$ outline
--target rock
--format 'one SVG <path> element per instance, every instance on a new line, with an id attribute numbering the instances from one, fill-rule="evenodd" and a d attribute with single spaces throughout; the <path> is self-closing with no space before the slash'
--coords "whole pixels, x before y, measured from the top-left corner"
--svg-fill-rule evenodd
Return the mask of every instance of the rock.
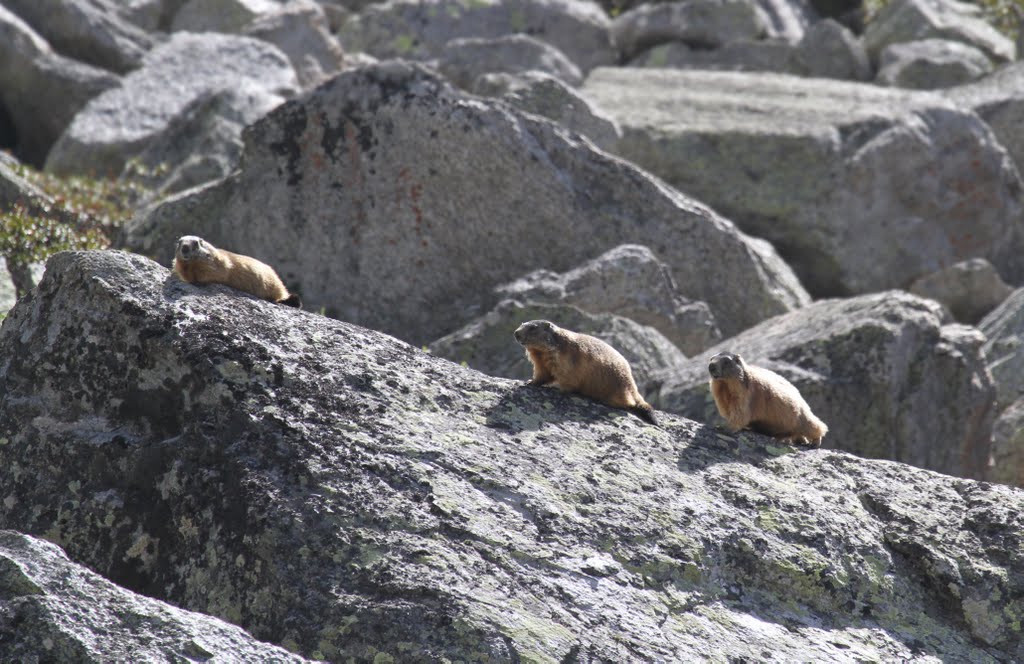
<path id="1" fill-rule="evenodd" d="M 281 9 L 281 4 L 272 0 L 188 0 L 175 14 L 171 24 L 171 30 L 176 31 L 202 32 L 241 33 L 245 27 L 260 16 L 277 12 Z"/>
<path id="2" fill-rule="evenodd" d="M 768 21 L 766 35 L 771 38 L 780 38 L 792 43 L 797 43 L 804 37 L 805 31 L 821 18 L 808 0 L 756 0 L 756 4 L 761 8 Z"/>
<path id="3" fill-rule="evenodd" d="M 665 413 L 661 429 L 591 401 L 482 375 L 363 328 L 260 301 L 222 287 L 189 287 L 144 258 L 112 251 L 56 255 L 37 294 L 17 306 L 0 330 L 0 526 L 59 541 L 70 559 L 152 598 L 224 618 L 302 655 L 340 661 L 706 661 L 720 658 L 831 661 L 1011 661 L 1024 659 L 1019 618 L 1024 611 L 1024 492 L 824 450 L 797 452 L 757 435 L 732 436 Z M 922 399 L 918 418 L 930 422 L 935 404 Z"/>
<path id="4" fill-rule="evenodd" d="M 952 0 L 892 0 L 879 10 L 877 14 L 868 22 L 863 36 L 866 49 L 873 60 L 877 60 L 884 48 L 892 44 L 935 38 L 961 42 L 980 49 L 997 64 L 1015 60 L 1015 47 L 1013 42 L 980 17 L 970 5 Z"/>
<path id="5" fill-rule="evenodd" d="M 927 39 L 917 41 L 891 44 L 883 49 L 879 57 L 879 69 L 874 82 L 883 85 L 919 89 L 934 89 L 945 88 L 975 80 L 991 72 L 994 66 L 982 51 L 969 45 L 944 39 Z"/>
<path id="6" fill-rule="evenodd" d="M 616 123 L 562 81 L 547 74 L 535 71 L 516 74 L 484 74 L 475 81 L 472 92 L 486 96 L 500 96 L 503 101 L 522 111 L 547 117 L 569 130 L 584 135 L 603 150 L 611 150 L 621 137 L 621 132 Z"/>
<path id="7" fill-rule="evenodd" d="M 814 23 L 807 29 L 797 48 L 797 58 L 801 66 L 798 73 L 806 76 L 847 80 L 865 81 L 871 79 L 873 73 L 869 58 L 861 40 L 848 29 L 832 19 L 825 19 Z"/>
<path id="8" fill-rule="evenodd" d="M 1024 280 L 1024 243 L 1021 218 L 1024 213 L 1024 189 L 1019 174 L 991 131 L 977 116 L 931 93 L 898 91 L 871 85 L 757 73 L 602 68 L 591 73 L 580 93 L 615 118 L 624 133 L 616 152 L 726 215 L 746 232 L 770 240 L 815 296 L 844 295 L 907 287 L 914 279 L 969 258 L 986 257 L 1011 284 Z"/>
<path id="9" fill-rule="evenodd" d="M 768 18 L 756 3 L 749 0 L 684 0 L 684 1 L 640 5 L 618 16 L 611 22 L 611 35 L 623 59 L 630 59 L 642 51 L 667 42 L 682 42 L 688 46 L 701 49 L 713 49 L 734 41 L 755 39 L 765 36 L 768 30 Z"/>
<path id="10" fill-rule="evenodd" d="M 987 339 L 984 348 L 985 357 L 997 388 L 997 397 L 998 410 L 1002 411 L 1016 401 L 1024 397 L 1024 354 L 1021 350 L 1021 345 L 1024 340 L 1024 289 L 1018 289 L 1005 299 L 1002 303 L 983 318 L 978 327 Z"/>
<path id="11" fill-rule="evenodd" d="M 1019 172 L 1024 173 L 1024 135 L 1019 128 L 1024 125 L 1024 62 L 1016 62 L 1004 66 L 993 73 L 976 82 L 944 90 L 944 94 L 957 103 L 974 111 L 989 125 L 1001 144 L 1015 161 Z"/>
<path id="12" fill-rule="evenodd" d="M 780 39 L 770 40 L 743 40 L 731 42 L 717 49 L 692 48 L 681 42 L 671 42 L 657 46 L 646 51 L 629 63 L 629 67 L 673 68 L 682 69 L 749 71 L 766 71 L 784 73 L 797 73 L 800 68 L 797 58 L 797 48 L 792 44 Z"/>
<path id="13" fill-rule="evenodd" d="M 344 57 L 343 51 L 329 30 L 325 13 L 321 6 L 312 0 L 291 0 L 277 11 L 259 16 L 246 26 L 243 33 L 271 43 L 279 47 L 289 58 L 303 87 L 314 86 L 341 70 Z"/>
<path id="14" fill-rule="evenodd" d="M 269 114 L 246 130 L 241 170 L 219 184 L 165 203 L 139 218 L 127 231 L 126 245 L 169 261 L 176 238 L 188 229 L 219 246 L 268 259 L 310 308 L 424 344 L 464 325 L 491 305 L 492 289 L 535 269 L 567 270 L 620 244 L 643 242 L 670 268 L 683 296 L 709 304 L 724 334 L 809 301 L 801 286 L 767 243 L 746 237 L 707 208 L 684 197 L 638 169 L 597 150 L 548 121 L 455 90 L 434 73 L 418 65 L 393 61 L 344 73 Z"/>
<path id="15" fill-rule="evenodd" d="M 909 289 L 912 293 L 938 301 L 946 307 L 958 322 L 975 325 L 988 313 L 1000 304 L 1013 292 L 1013 288 L 1006 284 L 992 265 L 986 259 L 970 259 L 916 280 Z"/>
<path id="16" fill-rule="evenodd" d="M 49 0 L 43 3 L 36 0 L 4 0 L 4 6 L 19 16 L 45 39 L 60 54 L 100 68 L 123 74 L 140 66 L 143 57 L 155 44 L 155 39 L 138 27 L 122 19 L 118 14 L 119 4 L 113 0 Z"/>
<path id="17" fill-rule="evenodd" d="M 0 5 L 0 105 L 6 112 L 14 133 L 13 140 L 8 142 L 23 161 L 40 166 L 51 147 L 79 111 L 91 98 L 119 85 L 119 78 L 108 72 L 61 56 L 53 52 L 48 43 L 22 20 Z"/>
<path id="18" fill-rule="evenodd" d="M 639 324 L 627 318 L 607 313 L 591 313 L 567 304 L 522 303 L 514 300 L 503 300 L 492 310 L 463 327 L 429 344 L 428 348 L 433 354 L 465 365 L 489 375 L 524 381 L 531 379 L 532 369 L 523 349 L 511 335 L 521 323 L 531 320 L 549 320 L 561 327 L 600 338 L 622 354 L 630 364 L 633 375 L 641 394 L 654 393 L 664 375 L 673 373 L 685 363 L 686 358 L 675 345 L 654 328 Z"/>
<path id="19" fill-rule="evenodd" d="M 282 52 L 268 43 L 247 37 L 215 34 L 178 33 L 146 55 L 142 68 L 126 76 L 122 85 L 95 98 L 78 114 L 53 148 L 47 160 L 46 169 L 58 175 L 78 174 L 90 172 L 119 174 L 127 163 L 168 132 L 174 120 L 181 115 L 198 99 L 223 91 L 232 91 L 232 98 L 244 104 L 233 112 L 251 122 L 280 100 L 279 96 L 295 93 L 297 86 L 295 72 Z"/>
<path id="20" fill-rule="evenodd" d="M 841 300 L 822 300 L 795 312 L 770 319 L 690 359 L 683 370 L 665 380 L 659 395 L 649 402 L 655 407 L 704 421 L 722 424 L 708 387 L 708 359 L 719 351 L 737 352 L 749 363 L 766 367 L 788 378 L 800 391 L 816 415 L 830 427 L 822 444 L 871 458 L 890 459 L 949 474 L 987 480 L 995 391 L 982 352 L 983 336 L 971 327 L 944 323 L 940 305 L 897 290 Z"/>
<path id="21" fill-rule="evenodd" d="M 530 71 L 540 71 L 555 77 L 572 86 L 581 85 L 583 78 L 578 67 L 556 48 L 528 35 L 516 34 L 490 39 L 473 38 L 452 40 L 446 44 L 439 57 L 438 69 L 456 85 L 470 91 L 476 79 L 481 75 L 494 72 L 519 73 Z"/>
<path id="22" fill-rule="evenodd" d="M 250 86 L 247 90 L 220 89 L 206 91 L 194 99 L 171 119 L 159 134 L 125 165 L 120 178 L 141 183 L 147 192 L 145 201 L 151 201 L 225 177 L 235 169 L 243 151 L 242 132 L 246 126 L 282 102 L 279 96 Z"/>
<path id="23" fill-rule="evenodd" d="M 557 48 L 585 73 L 595 66 L 615 63 L 617 56 L 609 35 L 609 20 L 599 6 L 586 0 L 475 0 L 469 3 L 458 0 L 391 0 L 383 3 L 369 5 L 341 27 L 338 37 L 346 52 L 363 51 L 380 58 L 427 59 L 437 57 L 450 40 L 458 38 L 490 38 L 523 33 L 548 43 Z"/>
<path id="24" fill-rule="evenodd" d="M 1024 485 L 1024 399 L 1020 399 L 1009 406 L 997 417 L 993 425 L 992 462 L 989 478 L 993 481 L 1019 487 Z"/>
<path id="25" fill-rule="evenodd" d="M 636 245 L 623 245 L 563 274 L 557 274 L 547 270 L 539 270 L 494 290 L 499 298 L 546 304 L 569 304 L 589 313 L 611 313 L 656 329 L 687 355 L 695 354 L 721 340 L 721 334 L 706 303 L 689 301 L 680 295 L 668 266 L 657 258 L 648 247 Z"/>
<path id="26" fill-rule="evenodd" d="M 215 618 L 189 611 L 124 590 L 84 567 L 72 562 L 58 546 L 44 540 L 8 530 L 0 531 L 0 659 L 10 662 L 193 661 L 226 660 L 244 662 L 309 662 L 278 647 L 257 641 L 240 628 Z"/>

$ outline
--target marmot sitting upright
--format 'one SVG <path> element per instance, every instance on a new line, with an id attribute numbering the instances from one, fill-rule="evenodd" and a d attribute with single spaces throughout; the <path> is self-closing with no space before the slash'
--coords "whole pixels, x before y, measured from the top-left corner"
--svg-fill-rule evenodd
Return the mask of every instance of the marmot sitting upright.
<path id="1" fill-rule="evenodd" d="M 711 357 L 708 368 L 711 377 L 710 386 L 718 411 L 734 432 L 744 428 L 798 444 L 818 447 L 828 428 L 812 411 L 795 386 L 778 374 L 767 369 L 746 364 L 738 354 L 724 352 Z"/>
<path id="2" fill-rule="evenodd" d="M 563 391 L 575 392 L 613 407 L 629 410 L 650 424 L 657 424 L 652 407 L 640 396 L 627 360 L 608 344 L 592 336 L 563 329 L 546 320 L 535 320 L 521 324 L 514 333 L 516 340 L 526 348 L 526 353 L 533 366 L 533 376 L 528 385 L 543 385 L 554 382 Z"/>
<path id="3" fill-rule="evenodd" d="M 297 294 L 289 294 L 281 279 L 271 267 L 253 258 L 219 249 L 197 236 L 182 236 L 177 242 L 174 269 L 175 273 L 184 281 L 197 284 L 214 283 L 226 285 L 273 302 L 301 308 L 301 300 Z"/>

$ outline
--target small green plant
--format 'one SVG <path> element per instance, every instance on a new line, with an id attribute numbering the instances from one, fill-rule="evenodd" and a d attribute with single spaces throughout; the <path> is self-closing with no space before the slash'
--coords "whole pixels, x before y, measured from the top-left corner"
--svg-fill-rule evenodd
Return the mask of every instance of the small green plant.
<path id="1" fill-rule="evenodd" d="M 133 213 L 134 206 L 147 191 L 136 182 L 82 177 L 57 177 L 22 164 L 15 164 L 12 168 L 16 174 L 37 187 L 43 194 L 16 203 L 0 213 L 0 253 L 5 259 L 19 298 L 26 294 L 34 285 L 29 264 L 44 261 L 49 255 L 63 250 L 108 248 L 114 236 Z"/>

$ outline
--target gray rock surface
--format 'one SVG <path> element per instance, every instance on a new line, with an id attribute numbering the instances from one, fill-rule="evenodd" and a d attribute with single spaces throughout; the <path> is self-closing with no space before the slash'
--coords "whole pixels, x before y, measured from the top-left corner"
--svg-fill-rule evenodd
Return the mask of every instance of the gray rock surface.
<path id="1" fill-rule="evenodd" d="M 212 93 L 231 91 L 231 98 L 243 104 L 233 111 L 251 122 L 286 95 L 294 93 L 298 86 L 294 70 L 284 54 L 275 46 L 253 38 L 232 35 L 177 33 L 147 54 L 141 68 L 126 76 L 121 87 L 109 91 L 91 100 L 75 118 L 53 148 L 46 162 L 47 170 L 59 175 L 93 172 L 119 174 L 127 162 L 160 138 L 193 102 Z"/>
<path id="2" fill-rule="evenodd" d="M 997 417 L 993 425 L 992 458 L 992 466 L 988 477 L 993 481 L 1019 487 L 1024 486 L 1024 399 L 1020 399 L 1009 406 Z"/>
<path id="3" fill-rule="evenodd" d="M 621 131 L 616 123 L 602 111 L 586 100 L 574 89 L 561 80 L 541 72 L 534 71 L 515 74 L 485 74 L 477 78 L 473 87 L 473 93 L 500 98 L 520 110 L 542 116 L 554 121 L 567 129 L 585 136 L 602 149 L 610 151 L 621 137 Z"/>
<path id="4" fill-rule="evenodd" d="M 1001 303 L 1013 292 L 1013 288 L 1006 284 L 992 265 L 984 259 L 970 259 L 953 265 L 947 268 L 923 277 L 912 283 L 908 290 L 915 294 L 936 300 L 943 304 L 957 321 L 968 324 L 975 324 Z"/>
<path id="5" fill-rule="evenodd" d="M 316 85 L 341 70 L 344 58 L 342 49 L 330 31 L 324 11 L 319 4 L 311 0 L 292 0 L 276 11 L 258 16 L 245 27 L 243 33 L 269 42 L 280 48 L 289 58 L 303 87 Z"/>
<path id="6" fill-rule="evenodd" d="M 524 33 L 554 45 L 585 73 L 595 66 L 611 64 L 616 61 L 617 55 L 609 35 L 609 19 L 597 4 L 584 0 L 475 0 L 469 3 L 458 0 L 391 0 L 383 3 L 369 5 L 340 28 L 338 37 L 346 52 L 363 51 L 380 58 L 428 59 L 438 56 L 449 41 L 458 38 L 492 38 L 519 33 Z"/>
<path id="7" fill-rule="evenodd" d="M 648 247 L 637 245 L 624 245 L 615 248 L 563 274 L 541 269 L 494 290 L 499 298 L 546 304 L 558 303 L 572 305 L 590 313 L 612 313 L 655 328 L 687 355 L 695 354 L 721 340 L 721 334 L 710 310 L 705 303 L 690 301 L 680 295 L 668 265 L 658 259 Z"/>
<path id="8" fill-rule="evenodd" d="M 986 338 L 984 350 L 987 363 L 997 388 L 999 411 L 1003 410 L 1016 401 L 1024 397 L 1024 351 L 1021 346 L 1024 342 L 1024 289 L 1017 289 L 977 325 Z"/>
<path id="9" fill-rule="evenodd" d="M 873 72 L 867 52 L 860 38 L 844 26 L 831 19 L 817 21 L 808 27 L 798 45 L 797 59 L 801 67 L 799 73 L 805 76 L 863 81 L 871 79 Z"/>
<path id="10" fill-rule="evenodd" d="M 767 243 L 742 235 L 727 221 L 631 165 L 600 152 L 550 122 L 455 90 L 436 74 L 415 64 L 389 62 L 344 73 L 276 110 L 246 130 L 241 170 L 217 185 L 161 204 L 128 229 L 126 245 L 168 262 L 178 235 L 196 233 L 220 246 L 268 260 L 310 308 L 423 344 L 459 327 L 490 306 L 491 289 L 539 268 L 565 271 L 620 244 L 645 243 L 669 266 L 683 296 L 708 303 L 725 335 L 809 301 L 801 286 Z"/>
<path id="11" fill-rule="evenodd" d="M 1008 661 L 1024 659 L 1020 618 L 1024 610 L 1024 492 L 824 450 L 797 453 L 757 435 L 726 436 L 695 422 L 665 415 L 660 429 L 586 400 L 484 376 L 368 330 L 250 298 L 222 287 L 199 288 L 175 282 L 166 269 L 135 255 L 98 252 L 55 256 L 36 296 L 19 304 L 0 330 L 0 485 L 0 526 L 52 537 L 75 561 L 155 598 L 230 619 L 260 637 L 336 661 L 484 660 L 495 661 L 702 661 L 720 658 L 831 661 Z"/>
<path id="12" fill-rule="evenodd" d="M 480 75 L 494 72 L 519 73 L 530 71 L 543 72 L 555 77 L 574 87 L 582 83 L 583 77 L 578 67 L 556 48 L 540 40 L 525 34 L 515 34 L 490 39 L 474 38 L 454 39 L 447 43 L 438 58 L 438 68 L 453 84 L 470 91 Z"/>
<path id="13" fill-rule="evenodd" d="M 1015 44 L 980 17 L 976 6 L 954 0 L 893 0 L 885 5 L 868 23 L 863 36 L 865 45 L 871 58 L 877 59 L 883 49 L 891 44 L 934 38 L 947 39 L 971 45 L 983 51 L 997 64 L 1015 60 Z"/>
<path id="14" fill-rule="evenodd" d="M 26 23 L 0 4 L 0 103 L 8 116 L 16 134 L 15 150 L 22 160 L 41 166 L 49 150 L 78 112 L 91 98 L 119 85 L 119 78 L 108 72 L 56 54 L 45 40 Z"/>
<path id="15" fill-rule="evenodd" d="M 145 53 L 153 47 L 156 39 L 135 25 L 122 19 L 118 12 L 119 0 L 5 0 L 2 5 L 19 16 L 43 37 L 60 54 L 100 68 L 123 74 L 139 66 Z"/>
<path id="16" fill-rule="evenodd" d="M 278 12 L 282 5 L 274 0 L 188 0 L 175 14 L 170 27 L 174 31 L 239 33 L 253 20 L 264 15 Z"/>
<path id="17" fill-rule="evenodd" d="M 684 1 L 640 5 L 616 17 L 611 24 L 611 35 L 622 57 L 629 60 L 641 52 L 667 42 L 681 42 L 690 47 L 705 49 L 713 49 L 737 40 L 750 40 L 765 37 L 768 30 L 768 18 L 756 3 L 749 0 L 682 0 Z"/>
<path id="18" fill-rule="evenodd" d="M 982 51 L 970 45 L 945 39 L 927 39 L 891 44 L 885 47 L 879 55 L 879 68 L 874 82 L 883 85 L 919 89 L 933 89 L 946 88 L 978 79 L 994 70 L 992 63 Z"/>
<path id="19" fill-rule="evenodd" d="M 1024 173 L 1024 132 L 1019 131 L 1024 124 L 1024 62 L 1016 62 L 1004 66 L 979 81 L 945 90 L 943 93 L 960 105 L 970 108 L 988 124 L 1000 142 L 1015 161 L 1019 172 Z"/>
<path id="20" fill-rule="evenodd" d="M 616 152 L 726 215 L 745 231 L 773 242 L 815 296 L 831 296 L 907 287 L 915 278 L 969 258 L 986 257 L 1011 284 L 1024 280 L 1024 193 L 1019 173 L 991 130 L 976 116 L 932 93 L 900 91 L 871 85 L 767 74 L 602 68 L 591 73 L 580 92 L 618 121 L 624 133 Z"/>
<path id="21" fill-rule="evenodd" d="M 544 304 L 504 300 L 493 309 L 465 326 L 429 344 L 428 349 L 435 355 L 460 363 L 489 375 L 527 381 L 532 377 L 532 369 L 523 349 L 511 335 L 521 323 L 531 320 L 549 320 L 563 328 L 597 337 L 619 351 L 630 364 L 634 379 L 642 395 L 652 394 L 659 386 L 663 376 L 674 373 L 686 362 L 686 356 L 663 335 L 652 327 L 641 325 L 627 318 L 606 313 L 591 313 L 567 304 Z"/>
<path id="22" fill-rule="evenodd" d="M 302 662 L 309 661 L 280 648 L 257 641 L 238 627 L 208 616 L 183 610 L 166 603 L 129 592 L 80 565 L 73 563 L 59 547 L 47 541 L 8 530 L 0 531 L 0 659 L 6 662 L 197 661 L 268 662 Z"/>
<path id="23" fill-rule="evenodd" d="M 873 458 L 892 459 L 949 474 L 987 479 L 996 392 L 982 353 L 983 337 L 976 329 L 956 324 L 944 324 L 940 305 L 900 291 L 891 291 L 843 300 L 822 300 L 793 313 L 770 319 L 690 359 L 685 369 L 665 381 L 659 396 L 650 402 L 652 406 L 711 423 L 723 424 L 709 391 L 708 358 L 721 351 L 740 353 L 748 363 L 767 367 L 789 379 L 800 391 L 816 415 L 830 427 L 822 445 Z"/>

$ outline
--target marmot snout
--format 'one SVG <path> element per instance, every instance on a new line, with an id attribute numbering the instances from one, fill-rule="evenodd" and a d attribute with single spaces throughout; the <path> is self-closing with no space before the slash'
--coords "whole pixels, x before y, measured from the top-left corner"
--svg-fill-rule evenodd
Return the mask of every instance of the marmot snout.
<path id="1" fill-rule="evenodd" d="M 708 367 L 711 391 L 719 412 L 733 431 L 745 428 L 795 443 L 817 447 L 828 430 L 824 422 L 815 416 L 797 388 L 782 376 L 765 368 L 748 365 L 739 354 L 724 352 L 711 357 Z"/>

